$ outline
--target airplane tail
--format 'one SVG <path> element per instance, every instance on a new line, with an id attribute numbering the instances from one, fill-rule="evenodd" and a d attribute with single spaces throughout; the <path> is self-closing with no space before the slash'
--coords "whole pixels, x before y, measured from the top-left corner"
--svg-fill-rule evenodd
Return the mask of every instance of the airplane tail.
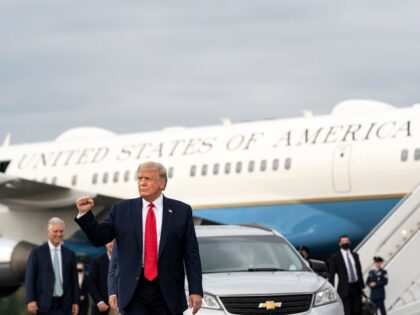
<path id="1" fill-rule="evenodd" d="M 11 140 L 11 134 L 9 133 L 7 133 L 3 142 L 2 147 L 6 147 L 10 146 Z"/>

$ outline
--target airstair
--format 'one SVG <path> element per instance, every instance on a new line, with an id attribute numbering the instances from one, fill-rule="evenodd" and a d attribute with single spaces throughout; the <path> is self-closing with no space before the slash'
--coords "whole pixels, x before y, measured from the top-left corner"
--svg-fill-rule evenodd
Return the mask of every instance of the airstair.
<path id="1" fill-rule="evenodd" d="M 360 257 L 364 279 L 366 280 L 368 272 L 373 266 L 372 256 L 380 256 L 384 258 L 384 268 L 388 271 L 389 283 L 386 287 L 386 306 L 389 315 L 420 315 L 420 183 L 416 188 L 398 203 L 391 211 L 365 238 L 356 249 Z"/>

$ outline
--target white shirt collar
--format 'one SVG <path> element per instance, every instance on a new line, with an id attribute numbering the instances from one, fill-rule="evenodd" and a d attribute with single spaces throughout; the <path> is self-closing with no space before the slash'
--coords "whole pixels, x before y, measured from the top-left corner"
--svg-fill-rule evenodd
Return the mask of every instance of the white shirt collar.
<path id="1" fill-rule="evenodd" d="M 343 255 L 347 255 L 349 253 L 351 256 L 351 251 L 349 250 L 340 249 L 340 250 Z"/>
<path id="2" fill-rule="evenodd" d="M 154 205 L 155 210 L 158 211 L 163 210 L 163 194 L 161 194 L 157 199 L 152 202 Z M 142 199 L 143 201 L 143 208 L 147 210 L 150 203 L 144 199 Z"/>
<path id="3" fill-rule="evenodd" d="M 49 249 L 52 250 L 58 249 L 58 251 L 61 251 L 61 244 L 60 244 L 56 247 L 52 244 L 50 240 L 48 240 Z"/>

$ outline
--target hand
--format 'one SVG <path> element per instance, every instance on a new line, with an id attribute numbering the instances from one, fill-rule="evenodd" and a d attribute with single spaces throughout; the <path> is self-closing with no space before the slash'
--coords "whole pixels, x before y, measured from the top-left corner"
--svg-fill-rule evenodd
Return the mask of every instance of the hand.
<path id="1" fill-rule="evenodd" d="M 192 308 L 192 314 L 196 314 L 201 307 L 202 302 L 202 298 L 200 295 L 196 294 L 191 294 L 189 297 L 189 308 Z"/>
<path id="2" fill-rule="evenodd" d="M 109 308 L 109 306 L 104 302 L 99 302 L 97 306 L 97 308 L 98 308 L 100 312 L 104 312 L 108 310 Z"/>
<path id="3" fill-rule="evenodd" d="M 377 285 L 377 283 L 375 282 L 370 282 L 369 285 L 370 288 L 375 288 Z"/>
<path id="4" fill-rule="evenodd" d="M 33 314 L 37 314 L 37 312 L 38 308 L 37 303 L 36 301 L 32 301 L 32 302 L 27 303 L 27 309 L 29 313 Z"/>
<path id="5" fill-rule="evenodd" d="M 117 297 L 116 295 L 113 295 L 109 296 L 109 301 L 108 301 L 111 308 L 115 310 L 119 309 L 118 308 Z"/>
<path id="6" fill-rule="evenodd" d="M 94 207 L 94 203 L 93 199 L 89 196 L 83 196 L 79 198 L 78 198 L 76 202 L 76 205 L 79 212 L 83 214 L 88 212 L 89 211 Z"/>
<path id="7" fill-rule="evenodd" d="M 73 304 L 72 307 L 72 311 L 73 315 L 78 315 L 79 311 L 79 305 L 77 304 Z"/>

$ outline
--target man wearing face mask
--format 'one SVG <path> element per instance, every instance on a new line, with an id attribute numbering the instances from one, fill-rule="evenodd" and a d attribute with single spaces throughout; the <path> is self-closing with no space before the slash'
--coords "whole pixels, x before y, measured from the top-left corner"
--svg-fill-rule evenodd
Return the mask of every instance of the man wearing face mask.
<path id="1" fill-rule="evenodd" d="M 329 272 L 329 281 L 334 286 L 335 274 L 338 274 L 338 282 L 337 291 L 342 300 L 345 312 L 346 315 L 361 315 L 361 309 L 362 295 L 364 287 L 365 287 L 361 270 L 361 266 L 359 258 L 357 254 L 351 251 L 351 244 L 349 236 L 343 234 L 339 239 L 340 251 L 332 255 L 328 260 Z"/>

